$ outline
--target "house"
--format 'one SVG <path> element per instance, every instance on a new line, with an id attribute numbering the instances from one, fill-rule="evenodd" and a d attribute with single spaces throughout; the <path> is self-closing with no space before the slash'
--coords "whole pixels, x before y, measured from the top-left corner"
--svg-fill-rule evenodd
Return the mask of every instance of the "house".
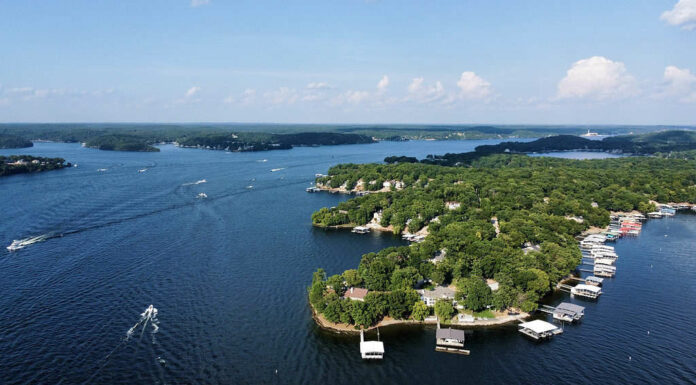
<path id="1" fill-rule="evenodd" d="M 351 287 L 344 293 L 343 297 L 346 299 L 361 301 L 364 301 L 364 299 L 368 292 L 368 289 Z"/>
<path id="2" fill-rule="evenodd" d="M 426 305 L 431 307 L 434 306 L 437 301 L 442 299 L 449 300 L 454 300 L 455 295 L 455 291 L 445 286 L 438 286 L 431 290 L 420 290 L 419 292 L 421 299 Z"/>
<path id="3" fill-rule="evenodd" d="M 455 210 L 461 207 L 461 203 L 452 201 L 447 201 L 449 202 L 445 202 L 447 209 L 451 210 Z"/>

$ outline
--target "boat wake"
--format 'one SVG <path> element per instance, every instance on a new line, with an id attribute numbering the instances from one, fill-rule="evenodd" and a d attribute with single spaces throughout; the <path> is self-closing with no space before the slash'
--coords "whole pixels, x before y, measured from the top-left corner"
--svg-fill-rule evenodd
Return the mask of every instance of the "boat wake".
<path id="1" fill-rule="evenodd" d="M 141 329 L 140 336 L 141 340 L 144 333 L 147 328 L 148 323 L 151 325 L 152 329 L 151 333 L 154 334 L 158 332 L 159 328 L 159 321 L 157 318 L 158 311 L 151 303 L 140 316 L 140 320 L 129 329 L 126 334 L 126 340 L 129 340 L 135 333 L 139 328 Z"/>
<path id="2" fill-rule="evenodd" d="M 207 183 L 207 181 L 206 179 L 202 179 L 195 182 L 185 183 L 181 185 L 183 186 L 196 185 L 200 184 Z"/>
<path id="3" fill-rule="evenodd" d="M 56 235 L 52 233 L 48 233 L 50 234 L 45 234 L 37 236 L 27 238 L 19 240 L 14 240 L 8 247 L 7 245 L 7 250 L 11 252 L 17 251 L 35 243 L 42 242 L 48 239 L 55 237 Z"/>

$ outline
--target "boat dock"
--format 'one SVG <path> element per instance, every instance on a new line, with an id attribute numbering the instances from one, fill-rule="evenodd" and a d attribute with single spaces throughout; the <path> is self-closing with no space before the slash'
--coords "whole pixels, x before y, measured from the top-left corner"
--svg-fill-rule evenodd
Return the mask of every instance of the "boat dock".
<path id="1" fill-rule="evenodd" d="M 563 330 L 552 324 L 545 321 L 539 320 L 533 320 L 533 321 L 521 323 L 519 325 L 519 332 L 526 335 L 531 338 L 535 340 L 549 339 L 555 335 L 561 334 Z"/>
<path id="2" fill-rule="evenodd" d="M 313 193 L 319 192 L 322 191 L 320 188 L 316 187 L 308 187 L 307 189 L 306 187 L 306 192 Z"/>
<path id="3" fill-rule="evenodd" d="M 448 328 L 446 329 L 441 329 L 438 321 L 438 327 L 436 331 L 436 345 L 435 350 L 441 352 L 454 353 L 466 355 L 470 354 L 469 350 L 464 349 L 465 335 L 464 330 Z"/>
<path id="4" fill-rule="evenodd" d="M 359 234 L 365 234 L 370 232 L 370 228 L 362 226 L 355 226 L 351 231 L 351 232 Z"/>
<path id="5" fill-rule="evenodd" d="M 547 305 L 543 305 L 539 310 L 548 314 L 552 314 L 553 318 L 561 321 L 570 322 L 575 322 L 580 320 L 584 315 L 584 307 L 567 302 L 563 302 L 558 305 L 554 307 Z"/>
<path id="6" fill-rule="evenodd" d="M 362 359 L 372 360 L 377 359 L 383 359 L 384 351 L 384 346 L 383 342 L 379 341 L 379 329 L 377 329 L 378 337 L 378 341 L 364 341 L 364 332 L 361 328 L 360 337 L 360 351 Z"/>

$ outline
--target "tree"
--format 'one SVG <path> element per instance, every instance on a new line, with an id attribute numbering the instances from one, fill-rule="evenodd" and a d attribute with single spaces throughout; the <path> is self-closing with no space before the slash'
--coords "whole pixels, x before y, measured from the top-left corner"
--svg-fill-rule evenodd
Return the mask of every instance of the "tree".
<path id="1" fill-rule="evenodd" d="M 323 296 L 325 288 L 324 282 L 318 281 L 313 284 L 309 289 L 309 300 L 316 310 L 316 311 L 321 312 L 323 309 L 324 304 L 323 300 Z"/>
<path id="2" fill-rule="evenodd" d="M 332 288 L 338 295 L 343 295 L 344 288 L 343 281 L 343 277 L 340 275 L 333 275 L 327 279 L 326 284 L 327 286 Z"/>
<path id="3" fill-rule="evenodd" d="M 492 294 L 490 287 L 480 278 L 469 279 L 468 281 L 466 299 L 465 297 L 464 303 L 465 307 L 474 311 L 481 311 L 491 304 Z"/>
<path id="4" fill-rule="evenodd" d="M 319 268 L 313 274 L 312 281 L 312 285 L 313 285 L 317 282 L 325 281 L 326 279 L 326 274 L 324 270 L 325 269 Z"/>
<path id="5" fill-rule="evenodd" d="M 455 310 L 453 306 L 451 301 L 443 299 L 437 301 L 434 307 L 435 309 L 435 313 L 439 320 L 445 322 L 449 322 L 455 313 Z"/>
<path id="6" fill-rule="evenodd" d="M 381 259 L 377 259 L 370 263 L 366 273 L 365 282 L 368 289 L 371 290 L 382 291 L 387 290 L 389 283 L 390 276 L 393 268 L 385 261 Z"/>
<path id="7" fill-rule="evenodd" d="M 343 276 L 344 281 L 346 282 L 347 286 L 352 287 L 358 287 L 362 285 L 363 281 L 358 272 L 356 269 L 351 269 L 344 271 Z"/>
<path id="8" fill-rule="evenodd" d="M 416 268 L 410 266 L 405 268 L 397 269 L 394 271 L 391 277 L 391 286 L 392 290 L 405 289 L 412 289 L 416 284 L 422 277 Z"/>
<path id="9" fill-rule="evenodd" d="M 375 315 L 371 312 L 368 305 L 364 302 L 358 301 L 353 301 L 351 315 L 354 321 L 355 325 L 359 325 L 368 327 L 373 324 L 375 319 Z"/>
<path id="10" fill-rule="evenodd" d="M 399 319 L 407 318 L 415 302 L 419 300 L 419 295 L 413 290 L 396 290 L 389 293 L 389 314 L 392 318 Z"/>
<path id="11" fill-rule="evenodd" d="M 417 301 L 413 306 L 411 314 L 412 318 L 419 321 L 423 321 L 425 318 L 429 316 L 430 312 L 430 310 L 428 306 L 422 301 Z"/>

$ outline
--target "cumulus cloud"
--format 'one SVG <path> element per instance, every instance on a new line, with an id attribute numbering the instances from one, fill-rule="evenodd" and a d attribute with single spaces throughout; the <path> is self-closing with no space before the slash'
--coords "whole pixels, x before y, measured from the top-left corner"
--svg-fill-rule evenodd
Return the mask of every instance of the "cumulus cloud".
<path id="1" fill-rule="evenodd" d="M 307 84 L 306 88 L 311 90 L 315 90 L 332 89 L 331 85 L 326 82 L 312 82 L 308 84 Z"/>
<path id="2" fill-rule="evenodd" d="M 457 85 L 460 90 L 459 95 L 460 98 L 469 100 L 478 99 L 484 99 L 491 95 L 491 84 L 471 71 L 464 71 L 460 76 L 459 80 L 457 81 Z"/>
<path id="3" fill-rule="evenodd" d="M 210 0 L 191 0 L 190 4 L 192 8 L 193 7 L 198 7 L 210 4 Z"/>
<path id="4" fill-rule="evenodd" d="M 256 89 L 247 88 L 240 95 L 236 96 L 231 95 L 222 100 L 227 104 L 236 104 L 247 105 L 253 103 L 256 97 Z"/>
<path id="5" fill-rule="evenodd" d="M 377 85 L 378 92 L 385 92 L 387 89 L 389 85 L 389 78 L 387 75 L 383 75 L 383 76 L 380 80 Z"/>
<path id="6" fill-rule="evenodd" d="M 445 90 L 443 84 L 439 81 L 437 81 L 433 84 L 427 85 L 423 77 L 416 77 L 418 78 L 413 78 L 407 88 L 408 94 L 405 99 L 407 101 L 412 101 L 420 103 L 429 103 L 441 100 L 446 96 Z"/>
<path id="7" fill-rule="evenodd" d="M 572 64 L 571 68 L 567 72 L 565 77 L 559 82 L 557 96 L 559 99 L 582 98 L 602 100 L 611 99 L 629 96 L 636 93 L 635 80 L 627 71 L 624 64 L 620 62 L 616 62 L 601 56 L 597 56 L 580 60 Z"/>
<path id="8" fill-rule="evenodd" d="M 692 74 L 689 69 L 681 69 L 675 66 L 669 66 L 665 68 L 663 77 L 664 81 L 664 88 L 660 96 L 677 98 L 680 102 L 691 103 L 696 102 L 696 75 Z"/>
<path id="9" fill-rule="evenodd" d="M 361 103 L 365 101 L 369 98 L 370 94 L 366 91 L 354 90 L 349 90 L 340 94 L 334 99 L 332 104 L 336 105 L 349 104 L 357 104 Z"/>
<path id="10" fill-rule="evenodd" d="M 188 98 L 192 97 L 198 93 L 201 89 L 201 88 L 197 86 L 192 86 L 194 87 L 189 88 L 186 93 L 185 96 Z"/>
<path id="11" fill-rule="evenodd" d="M 278 90 L 271 91 L 264 93 L 265 99 L 272 104 L 292 104 L 296 102 L 299 98 L 299 93 L 294 89 L 286 87 L 280 87 Z"/>
<path id="12" fill-rule="evenodd" d="M 692 30 L 696 28 L 696 0 L 679 0 L 671 10 L 666 11 L 661 14 L 660 19 L 671 25 L 677 26 L 681 26 L 683 29 Z"/>

